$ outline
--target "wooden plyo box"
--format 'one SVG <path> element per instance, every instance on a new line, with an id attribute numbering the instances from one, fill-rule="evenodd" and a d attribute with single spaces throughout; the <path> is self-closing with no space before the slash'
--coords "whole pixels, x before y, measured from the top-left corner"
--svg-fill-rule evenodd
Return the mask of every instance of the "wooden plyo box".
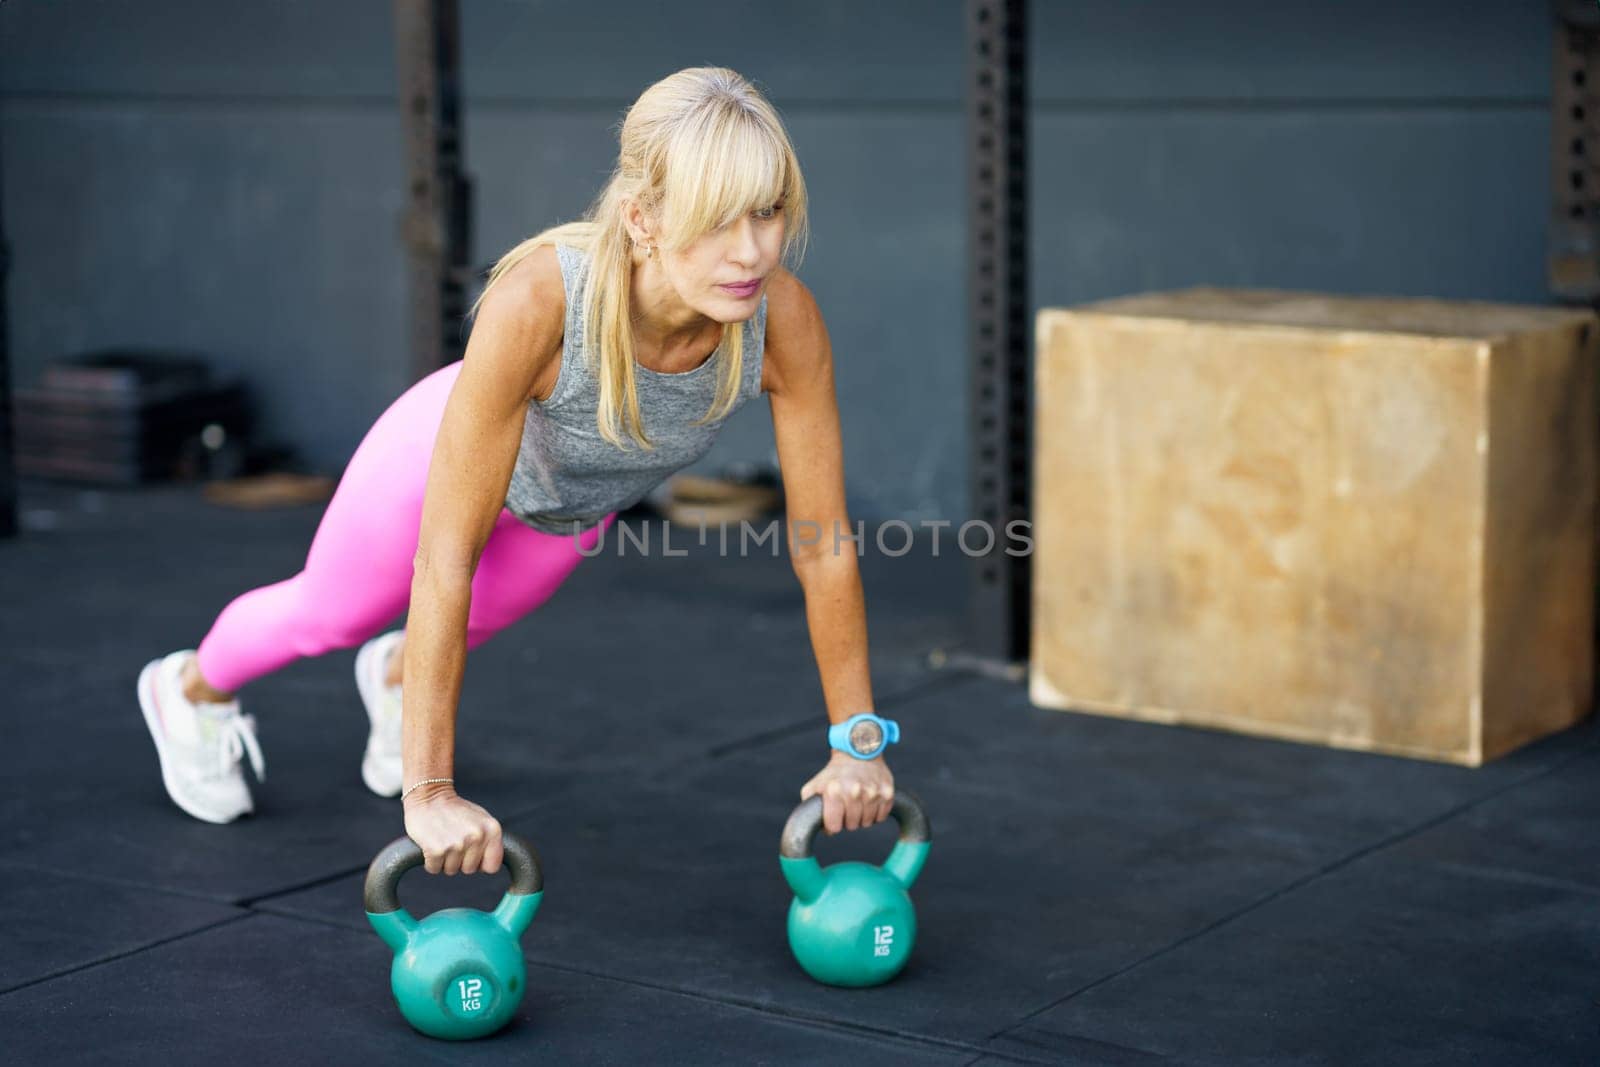
<path id="1" fill-rule="evenodd" d="M 1590 312 L 1454 302 L 1327 297 L 1301 293 L 1197 289 L 1039 312 L 1037 327 L 1030 699 L 1039 706 L 1210 727 L 1474 766 L 1585 717 L 1591 706 L 1595 636 L 1598 330 Z"/>

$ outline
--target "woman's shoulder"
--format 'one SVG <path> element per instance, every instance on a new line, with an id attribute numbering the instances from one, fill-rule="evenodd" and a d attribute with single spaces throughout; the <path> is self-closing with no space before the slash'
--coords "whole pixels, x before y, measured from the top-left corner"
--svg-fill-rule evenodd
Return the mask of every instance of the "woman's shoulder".
<path id="1" fill-rule="evenodd" d="M 490 299 L 500 299 L 513 315 L 544 321 L 552 319 L 558 323 L 563 321 L 566 303 L 564 272 L 556 245 L 546 244 L 533 249 L 510 269 L 496 284 Z"/>
<path id="2" fill-rule="evenodd" d="M 534 385 L 532 395 L 541 398 L 549 396 L 559 367 L 559 355 L 565 334 L 566 298 L 561 268 L 554 245 L 541 245 L 531 251 L 507 271 L 491 289 L 481 310 L 480 321 L 495 322 L 515 340 L 515 346 L 531 373 Z"/>
<path id="3" fill-rule="evenodd" d="M 820 309 L 811 291 L 801 280 L 785 267 L 779 266 L 770 277 L 766 289 L 766 324 L 769 341 L 776 332 L 781 338 L 804 333 L 821 325 L 822 319 Z"/>
<path id="4" fill-rule="evenodd" d="M 815 371 L 817 363 L 829 359 L 825 324 L 819 307 L 809 288 L 788 269 L 781 266 L 772 273 L 767 286 L 763 378 L 763 389 L 770 392 L 779 389 L 786 375 L 792 379 Z"/>

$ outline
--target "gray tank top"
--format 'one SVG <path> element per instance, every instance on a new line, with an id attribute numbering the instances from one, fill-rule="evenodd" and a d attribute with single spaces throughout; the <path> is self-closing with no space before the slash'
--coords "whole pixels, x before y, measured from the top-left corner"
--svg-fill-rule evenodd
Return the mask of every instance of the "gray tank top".
<path id="1" fill-rule="evenodd" d="M 566 296 L 565 330 L 557 382 L 547 401 L 531 401 L 505 504 L 522 522 L 545 533 L 573 534 L 597 525 L 607 514 L 630 506 L 673 473 L 691 464 L 708 452 L 723 422 L 691 425 L 708 411 L 715 394 L 721 351 L 694 369 L 679 373 L 659 373 L 634 362 L 641 421 L 656 449 L 649 451 L 634 444 L 626 451 L 601 438 L 596 424 L 599 396 L 598 367 L 590 365 L 583 335 L 582 306 L 588 266 L 587 252 L 556 244 Z M 761 393 L 767 301 L 764 294 L 753 317 L 744 323 L 744 360 L 734 411 Z"/>

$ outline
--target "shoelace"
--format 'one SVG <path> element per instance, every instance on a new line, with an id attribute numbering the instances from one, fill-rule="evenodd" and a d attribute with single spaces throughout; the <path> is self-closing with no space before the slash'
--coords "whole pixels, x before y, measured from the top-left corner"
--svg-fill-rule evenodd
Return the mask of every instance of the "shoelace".
<path id="1" fill-rule="evenodd" d="M 244 755 L 248 755 L 258 781 L 264 781 L 264 759 L 255 734 L 256 721 L 253 716 L 235 711 L 225 712 L 204 711 L 204 715 L 215 730 L 209 742 L 216 745 L 217 756 L 214 774 L 209 778 L 219 778 L 227 776 Z"/>

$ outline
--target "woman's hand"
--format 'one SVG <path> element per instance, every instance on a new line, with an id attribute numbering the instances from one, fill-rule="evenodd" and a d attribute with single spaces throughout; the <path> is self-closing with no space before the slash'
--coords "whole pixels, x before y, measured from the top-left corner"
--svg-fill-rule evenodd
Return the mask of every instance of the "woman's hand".
<path id="1" fill-rule="evenodd" d="M 826 767 L 802 787 L 801 802 L 820 794 L 824 802 L 823 823 L 826 833 L 833 835 L 843 829 L 854 830 L 873 825 L 889 817 L 893 808 L 894 792 L 893 776 L 881 756 L 870 760 L 860 760 L 844 752 L 835 751 Z"/>
<path id="2" fill-rule="evenodd" d="M 407 796 L 404 803 L 406 834 L 423 850 L 426 870 L 430 873 L 469 874 L 479 871 L 490 874 L 499 870 L 503 859 L 502 827 L 485 809 L 457 795 L 449 784 L 423 786 Z"/>

